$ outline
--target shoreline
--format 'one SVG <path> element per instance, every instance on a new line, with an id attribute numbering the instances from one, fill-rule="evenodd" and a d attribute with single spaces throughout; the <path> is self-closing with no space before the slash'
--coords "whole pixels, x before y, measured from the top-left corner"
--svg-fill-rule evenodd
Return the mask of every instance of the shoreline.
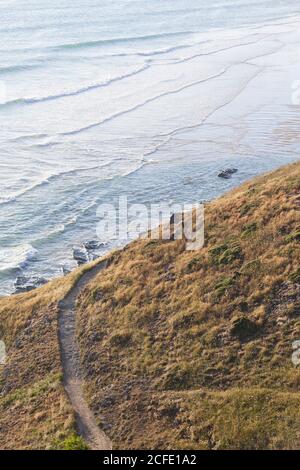
<path id="1" fill-rule="evenodd" d="M 298 92 L 292 88 L 298 79 L 298 52 L 299 32 L 295 27 L 299 15 L 290 15 L 288 19 L 233 28 L 225 22 L 220 27 L 224 34 L 216 33 L 212 24 L 209 31 L 200 29 L 187 38 L 180 36 L 175 45 L 181 48 L 169 52 L 157 53 L 162 40 L 140 41 L 135 47 L 128 39 L 125 46 L 121 41 L 117 48 L 125 47 L 124 56 L 113 59 L 123 69 L 121 74 L 113 69 L 117 76 L 129 75 L 123 71 L 129 57 L 139 62 L 140 73 L 107 84 L 106 88 L 94 88 L 84 93 L 84 104 L 80 94 L 33 105 L 3 111 L 6 117 L 6 130 L 11 137 L 2 156 L 7 181 L 2 181 L 1 193 L 8 197 L 12 186 L 18 195 L 24 186 L 32 189 L 8 204 L 0 206 L 0 291 L 3 295 L 12 293 L 15 276 L 4 272 L 6 268 L 24 265 L 19 275 L 54 278 L 60 275 L 62 269 L 73 269 L 72 248 L 95 238 L 96 208 L 100 203 L 112 203 L 120 195 L 127 195 L 131 202 L 145 204 L 173 200 L 180 203 L 209 200 L 230 189 L 231 182 L 219 182 L 216 175 L 223 167 L 232 166 L 240 169 L 235 177 L 238 184 L 259 172 L 263 173 L 295 159 L 298 154 L 298 133 L 299 123 L 298 108 L 292 102 Z M 13 135 L 19 124 L 24 123 L 24 112 L 29 126 L 27 138 L 18 134 L 15 141 Z M 94 124 L 98 127 L 72 136 L 68 134 Z M 44 83 L 40 74 L 45 69 L 34 69 L 37 84 Z M 28 156 L 26 163 L 26 178 L 22 184 L 24 155 Z M 58 128 L 57 114 L 64 117 Z M 81 53 L 88 54 L 90 49 L 81 48 Z M 69 118 L 69 113 L 78 116 L 77 120 Z M 174 45 L 173 36 L 167 39 Z M 110 244 L 107 251 L 114 247 Z"/>
<path id="2" fill-rule="evenodd" d="M 114 247 L 110 250 L 95 258 L 80 264 L 75 267 L 61 276 L 54 277 L 27 291 L 13 292 L 7 295 L 0 295 L 0 300 L 21 295 L 35 291 L 44 285 L 46 286 L 50 283 L 64 278 L 69 275 L 74 275 L 81 270 L 85 271 L 91 269 L 96 265 L 111 257 L 115 253 L 121 252 L 133 243 L 137 241 L 141 238 L 142 234 L 138 237 L 130 240 L 118 247 Z M 299 158 L 294 161 L 286 165 L 283 165 L 276 168 L 265 173 L 260 174 L 245 180 L 240 184 L 236 185 L 213 199 L 203 202 L 205 207 L 208 204 L 213 204 L 217 203 L 219 199 L 226 198 L 236 191 L 238 191 L 245 185 L 247 185 L 252 182 L 254 183 L 260 179 L 264 178 L 273 173 L 297 164 L 300 160 Z M 157 231 L 160 226 L 159 224 L 153 231 Z M 84 247 L 85 244 L 90 242 L 83 242 L 81 246 Z M 101 246 L 101 241 L 97 241 Z M 170 216 L 172 219 L 172 215 L 170 212 Z M 36 281 L 39 281 L 38 276 Z"/>
<path id="3" fill-rule="evenodd" d="M 258 166 L 253 165 L 251 160 L 244 162 L 239 161 L 239 158 L 235 158 L 229 157 L 221 164 L 218 158 L 215 159 L 213 167 L 211 169 L 211 162 L 198 163 L 198 167 L 191 163 L 194 170 L 192 174 L 189 173 L 189 166 L 182 162 L 183 167 L 188 171 L 189 176 L 187 182 L 185 180 L 185 175 L 183 174 L 181 183 L 177 181 L 173 181 L 174 189 L 178 194 L 179 204 L 183 197 L 184 193 L 190 193 L 187 203 L 198 203 L 198 200 L 203 201 L 210 201 L 220 197 L 230 191 L 251 179 L 273 171 L 286 164 L 266 160 L 258 159 L 261 169 L 259 173 L 257 171 Z M 35 260 L 31 264 L 30 260 L 25 268 L 15 268 L 9 271 L 15 275 L 13 276 L 9 275 L 10 285 L 9 292 L 1 294 L 0 297 L 4 298 L 14 294 L 14 283 L 18 277 L 28 278 L 29 283 L 31 277 L 39 283 L 39 279 L 43 284 L 45 279 L 49 282 L 60 277 L 63 272 L 65 263 L 61 263 L 59 267 L 55 264 L 49 264 L 46 270 L 50 272 L 54 267 L 57 272 L 49 277 L 45 270 L 39 271 L 30 268 L 35 266 Z M 93 238 L 93 233 L 90 233 L 88 238 L 77 237 L 62 254 L 67 262 L 67 272 L 75 270 L 79 267 L 74 265 L 74 259 L 72 255 L 74 248 L 82 250 L 83 244 L 96 240 L 101 246 L 111 245 L 108 249 L 99 255 L 105 257 L 108 253 L 125 245 L 113 244 L 106 240 L 104 241 Z M 227 167 L 238 167 L 238 172 L 229 179 L 218 178 L 218 173 Z M 207 165 L 209 178 L 211 183 L 210 190 L 214 192 L 214 196 L 210 198 L 206 198 L 202 188 L 202 180 L 205 188 L 207 183 L 207 179 L 205 175 L 205 164 Z M 132 182 L 130 184 L 134 186 L 139 179 L 144 176 L 141 174 L 131 175 Z M 291 157 L 287 164 L 291 164 L 298 161 L 298 157 Z M 4 272 L 1 280 L 1 272 L 0 275 L 0 288 L 7 276 Z M 158 164 L 155 168 L 158 179 L 161 170 Z M 122 195 L 124 190 L 120 181 L 118 189 Z M 72 261 L 73 267 L 69 268 L 70 261 Z M 29 250 L 35 250 L 34 244 Z M 200 198 L 194 196 L 198 193 Z M 146 202 L 147 207 L 150 201 Z M 52 257 L 49 252 L 49 259 Z M 129 240 L 126 244 L 133 240 Z"/>

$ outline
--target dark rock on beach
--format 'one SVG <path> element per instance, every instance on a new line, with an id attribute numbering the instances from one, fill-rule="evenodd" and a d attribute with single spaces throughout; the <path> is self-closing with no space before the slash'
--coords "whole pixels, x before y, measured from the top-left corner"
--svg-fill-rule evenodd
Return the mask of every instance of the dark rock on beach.
<path id="1" fill-rule="evenodd" d="M 78 265 L 80 266 L 83 264 L 87 263 L 96 259 L 100 256 L 97 250 L 99 250 L 106 244 L 96 240 L 90 240 L 88 241 L 83 243 L 83 245 L 79 247 L 74 247 L 73 250 L 73 257 L 75 261 L 77 261 Z"/>
<path id="2" fill-rule="evenodd" d="M 84 247 L 87 251 L 96 250 L 104 246 L 104 243 L 100 242 L 96 240 L 92 240 L 85 242 L 83 245 Z"/>
<path id="3" fill-rule="evenodd" d="M 75 247 L 77 248 L 73 248 L 73 257 L 76 262 L 77 260 L 78 265 L 81 265 L 86 263 L 89 261 L 89 257 L 86 249 L 85 248 Z"/>
<path id="4" fill-rule="evenodd" d="M 73 259 L 79 264 L 77 265 L 82 265 L 94 260 L 98 258 L 101 255 L 96 251 L 99 250 L 106 245 L 103 243 L 97 240 L 91 240 L 89 241 L 84 242 L 82 246 L 76 247 L 73 248 Z"/>
<path id="5" fill-rule="evenodd" d="M 222 170 L 218 175 L 218 177 L 225 179 L 229 179 L 234 173 L 238 172 L 238 169 L 234 168 L 227 168 L 229 169 Z"/>
<path id="6" fill-rule="evenodd" d="M 42 277 L 33 276 L 31 277 L 22 276 L 18 276 L 15 281 L 14 284 L 15 291 L 14 292 L 15 294 L 27 292 L 31 291 L 37 288 L 42 286 L 48 282 L 48 280 Z"/>

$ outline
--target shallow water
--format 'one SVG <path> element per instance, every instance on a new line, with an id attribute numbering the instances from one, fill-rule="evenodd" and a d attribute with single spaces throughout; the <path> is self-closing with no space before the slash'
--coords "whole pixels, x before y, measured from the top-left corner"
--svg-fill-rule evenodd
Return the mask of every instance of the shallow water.
<path id="1" fill-rule="evenodd" d="M 196 202 L 213 198 L 250 177 L 299 158 L 300 62 L 299 52 L 300 32 L 300 8 L 297 1 L 261 1 L 137 0 L 76 0 L 71 3 L 66 0 L 3 0 L 0 6 L 1 27 L 0 66 L 0 294 L 9 294 L 13 289 L 13 280 L 20 274 L 50 277 L 60 275 L 62 267 L 73 268 L 72 247 L 96 238 L 97 206 L 104 202 L 116 202 L 119 195 L 127 195 L 130 202 L 148 203 L 161 201 Z M 217 178 L 218 169 L 234 166 L 240 170 L 229 181 Z M 117 242 L 107 239 L 102 251 L 110 250 Z"/>

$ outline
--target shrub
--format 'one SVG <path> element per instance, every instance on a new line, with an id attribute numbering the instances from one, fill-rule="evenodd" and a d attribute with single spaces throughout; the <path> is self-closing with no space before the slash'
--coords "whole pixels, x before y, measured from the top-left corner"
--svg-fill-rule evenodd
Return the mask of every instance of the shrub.
<path id="1" fill-rule="evenodd" d="M 191 273 L 200 269 L 203 264 L 203 260 L 197 256 L 190 261 L 189 262 L 186 267 L 185 272 L 187 273 Z"/>
<path id="2" fill-rule="evenodd" d="M 233 318 L 230 330 L 230 334 L 237 337 L 238 339 L 243 340 L 244 340 L 252 336 L 257 333 L 258 329 L 258 325 L 256 323 L 244 316 L 237 316 Z"/>
<path id="3" fill-rule="evenodd" d="M 185 312 L 180 312 L 170 319 L 170 321 L 174 329 L 181 328 L 189 327 L 193 324 L 197 324 L 197 318 L 195 313 Z"/>
<path id="4" fill-rule="evenodd" d="M 210 255 L 213 257 L 215 257 L 221 254 L 226 250 L 227 250 L 228 246 L 227 244 L 222 244 L 217 246 L 216 246 L 209 250 Z"/>
<path id="5" fill-rule="evenodd" d="M 247 203 L 242 206 L 241 205 L 240 212 L 241 216 L 243 216 L 251 212 L 251 214 L 256 207 L 256 203 Z"/>
<path id="6" fill-rule="evenodd" d="M 300 228 L 297 229 L 293 232 L 288 235 L 285 240 L 288 242 L 292 242 L 295 241 L 300 242 Z"/>
<path id="7" fill-rule="evenodd" d="M 257 224 L 258 223 L 255 222 L 251 223 L 244 225 L 242 229 L 242 234 L 240 235 L 244 238 L 246 238 L 250 236 L 254 233 L 256 232 L 257 228 Z"/>
<path id="8" fill-rule="evenodd" d="M 248 262 L 243 265 L 240 272 L 243 274 L 251 274 L 255 273 L 261 269 L 261 262 L 259 259 L 255 259 Z"/>
<path id="9" fill-rule="evenodd" d="M 241 248 L 237 245 L 230 247 L 223 252 L 220 256 L 218 260 L 219 262 L 219 264 L 229 264 L 236 260 L 241 259 L 243 257 Z"/>
<path id="10" fill-rule="evenodd" d="M 298 269 L 289 275 L 289 279 L 291 282 L 298 283 L 300 282 L 300 268 L 298 268 Z"/>
<path id="11" fill-rule="evenodd" d="M 292 317 L 300 315 L 300 301 L 293 303 L 292 303 L 287 306 L 287 308 L 286 313 L 288 317 Z"/>
<path id="12" fill-rule="evenodd" d="M 167 372 L 163 378 L 162 385 L 164 390 L 185 390 L 190 388 L 193 375 L 191 368 L 183 364 L 178 365 L 174 366 L 169 370 Z"/>
<path id="13" fill-rule="evenodd" d="M 212 261 L 213 264 L 229 264 L 235 260 L 242 259 L 243 257 L 242 251 L 240 246 L 237 244 L 230 245 L 226 244 L 222 244 L 213 248 L 209 251 Z"/>
<path id="14" fill-rule="evenodd" d="M 125 347 L 131 342 L 132 336 L 131 332 L 125 331 L 121 331 L 113 334 L 110 339 L 110 343 L 112 346 L 121 347 Z"/>
<path id="15" fill-rule="evenodd" d="M 83 439 L 79 436 L 75 434 L 73 434 L 61 441 L 57 440 L 54 443 L 52 449 L 55 450 L 88 450 L 89 448 Z"/>
<path id="16" fill-rule="evenodd" d="M 215 286 L 215 291 L 219 297 L 226 293 L 226 291 L 232 287 L 234 283 L 234 279 L 232 278 L 227 277 L 220 280 L 219 280 Z"/>

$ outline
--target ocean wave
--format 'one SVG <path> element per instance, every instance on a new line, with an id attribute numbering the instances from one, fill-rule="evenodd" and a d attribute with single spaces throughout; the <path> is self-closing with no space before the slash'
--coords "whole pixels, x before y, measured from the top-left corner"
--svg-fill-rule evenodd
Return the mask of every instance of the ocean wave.
<path id="1" fill-rule="evenodd" d="M 99 40 L 74 43 L 63 44 L 54 48 L 57 49 L 76 49 L 94 47 L 112 45 L 116 44 L 125 43 L 145 41 L 150 40 L 148 41 L 159 39 L 167 38 L 178 37 L 189 35 L 194 33 L 194 31 L 179 31 L 177 32 L 161 33 L 145 35 L 141 36 L 125 37 L 114 38 L 100 39 Z"/>
<path id="2" fill-rule="evenodd" d="M 3 197 L 4 196 L 0 196 L 0 206 L 6 205 L 13 202 L 17 201 L 21 197 L 30 193 L 34 190 L 45 185 L 47 185 L 65 176 L 69 176 L 74 175 L 87 171 L 92 171 L 109 165 L 113 162 L 108 162 L 104 164 L 91 167 L 77 168 L 60 172 L 59 173 L 51 174 L 47 176 L 27 187 L 15 194 Z"/>
<path id="3" fill-rule="evenodd" d="M 69 220 L 56 226 L 41 234 L 38 237 L 34 239 L 34 245 L 40 248 L 43 244 L 48 243 L 49 243 L 50 240 L 54 239 L 58 236 L 64 234 L 69 226 L 76 224 L 77 220 L 77 216 L 74 216 Z"/>
<path id="4" fill-rule="evenodd" d="M 146 105 L 166 96 L 176 94 L 184 90 L 197 85 L 219 77 L 225 74 L 230 67 L 231 66 L 223 68 L 220 72 L 205 78 L 188 83 L 178 88 L 164 92 L 149 98 L 137 104 L 130 108 L 120 111 L 105 118 L 103 120 L 92 123 L 80 128 L 69 131 L 59 133 L 58 135 L 63 136 L 73 136 L 100 126 L 116 118 L 137 110 L 145 106 Z"/>
<path id="5" fill-rule="evenodd" d="M 44 102 L 55 100 L 63 98 L 75 96 L 100 88 L 105 87 L 113 83 L 136 75 L 146 70 L 149 66 L 149 64 L 146 64 L 126 74 L 106 79 L 100 82 L 95 82 L 73 90 L 67 90 L 60 93 L 45 96 L 37 97 L 20 98 L 13 100 L 7 101 L 1 104 L 0 103 L 0 108 L 1 108 L 19 105 L 26 105 Z"/>
<path id="6" fill-rule="evenodd" d="M 206 40 L 200 39 L 202 40 L 189 43 L 179 45 L 175 45 L 166 47 L 162 47 L 158 49 L 154 49 L 149 51 L 137 51 L 115 52 L 108 52 L 104 54 L 101 54 L 101 58 L 130 57 L 143 57 L 147 58 L 152 56 L 163 55 L 180 50 L 184 49 L 188 49 L 196 46 L 205 44 L 213 41 L 210 39 Z M 197 33 L 192 33 L 195 34 Z"/>
<path id="7" fill-rule="evenodd" d="M 6 205 L 15 202 L 16 200 L 30 192 L 39 187 L 45 185 L 49 183 L 49 179 L 45 178 L 20 191 L 17 193 L 11 195 L 5 196 L 0 196 L 0 206 Z"/>
<path id="8" fill-rule="evenodd" d="M 15 72 L 30 70 L 34 69 L 40 66 L 38 65 L 40 64 L 15 64 L 13 65 L 12 65 L 0 67 L 0 74 L 10 73 Z"/>
<path id="9" fill-rule="evenodd" d="M 25 244 L 14 247 L 0 248 L 0 273 L 4 273 L 10 271 L 23 268 L 27 263 L 29 261 L 33 259 L 36 255 L 37 251 L 32 245 L 28 244 Z"/>
<path id="10" fill-rule="evenodd" d="M 185 84 L 178 88 L 169 90 L 160 94 L 150 97 L 142 102 L 138 103 L 130 108 L 120 111 L 107 117 L 100 121 L 94 122 L 80 128 L 69 131 L 59 133 L 58 135 L 63 136 L 71 136 L 79 134 L 83 132 L 88 131 L 113 120 L 114 119 L 132 112 L 138 110 L 146 105 L 166 96 L 176 94 L 191 87 L 201 84 L 220 77 L 226 73 L 229 69 L 236 64 L 232 64 L 226 67 L 225 67 L 219 72 L 203 79 L 198 80 Z M 284 47 L 282 44 L 271 51 L 263 54 L 258 54 L 251 57 L 246 60 L 252 60 L 255 58 L 263 57 L 267 55 L 272 54 L 277 51 Z M 229 46 L 223 50 L 228 50 L 232 48 L 243 46 L 245 44 L 238 44 L 236 45 Z M 220 51 L 213 51 L 207 54 L 205 53 L 199 55 L 208 55 L 216 53 Z M 182 63 L 183 62 L 193 59 L 193 57 L 188 58 L 182 59 Z M 250 44 L 256 43 L 260 40 L 248 43 Z M 248 63 L 248 64 L 257 67 L 253 64 Z"/>
<path id="11" fill-rule="evenodd" d="M 27 141 L 33 141 L 39 139 L 48 138 L 49 136 L 50 135 L 43 133 L 39 133 L 41 134 L 35 134 L 23 135 L 9 139 L 9 142 L 13 142 L 15 143 Z"/>
<path id="12" fill-rule="evenodd" d="M 167 54 L 172 52 L 176 52 L 177 50 L 186 49 L 199 44 L 201 43 L 192 43 L 194 44 L 185 45 L 171 46 L 166 48 L 154 50 L 152 50 L 148 52 L 141 51 L 135 52 L 118 53 L 112 54 L 107 55 L 107 57 L 125 57 L 129 56 L 148 57 Z"/>
<path id="13" fill-rule="evenodd" d="M 71 227 L 77 224 L 79 220 L 95 207 L 97 207 L 100 201 L 99 196 L 95 196 L 95 197 L 88 201 L 83 205 L 81 201 L 80 206 L 80 210 L 76 212 L 70 217 L 66 220 L 55 226 L 47 230 L 34 239 L 34 245 L 38 247 L 42 246 L 44 243 L 48 243 L 49 240 L 66 233 Z M 143 167 L 148 164 L 154 163 L 154 161 L 149 160 L 143 157 L 138 161 L 136 166 L 125 171 L 118 175 L 114 175 L 104 178 L 105 181 L 110 181 L 116 178 L 125 178 L 139 171 Z M 55 207 L 51 214 L 52 218 L 55 214 L 59 213 L 64 214 L 63 206 L 60 205 Z M 77 193 L 77 198 L 80 199 L 84 194 L 90 190 L 90 187 L 86 188 L 79 193 Z"/>
<path id="14" fill-rule="evenodd" d="M 183 58 L 182 58 L 175 60 L 175 63 L 178 64 L 185 63 L 200 57 L 203 57 L 215 55 L 221 53 L 219 52 L 224 52 L 241 47 L 257 44 L 266 38 L 266 36 L 262 37 L 259 37 L 259 39 L 252 41 L 240 42 L 233 44 L 229 45 L 225 47 L 213 49 L 211 51 L 203 52 L 196 53 L 190 56 Z M 255 32 L 254 34 L 249 36 L 255 36 L 257 35 Z M 210 41 L 205 41 L 208 42 L 212 42 Z"/>
<path id="15" fill-rule="evenodd" d="M 71 217 L 59 224 L 52 228 L 42 233 L 36 238 L 34 240 L 34 245 L 38 247 L 42 247 L 45 243 L 48 244 L 50 240 L 54 239 L 66 233 L 73 226 L 77 224 L 78 220 L 82 217 L 89 211 L 93 208 L 97 206 L 99 202 L 98 197 L 90 201 L 84 206 L 81 205 L 79 212 L 74 213 Z M 54 210 L 51 215 L 53 215 L 60 210 Z"/>

